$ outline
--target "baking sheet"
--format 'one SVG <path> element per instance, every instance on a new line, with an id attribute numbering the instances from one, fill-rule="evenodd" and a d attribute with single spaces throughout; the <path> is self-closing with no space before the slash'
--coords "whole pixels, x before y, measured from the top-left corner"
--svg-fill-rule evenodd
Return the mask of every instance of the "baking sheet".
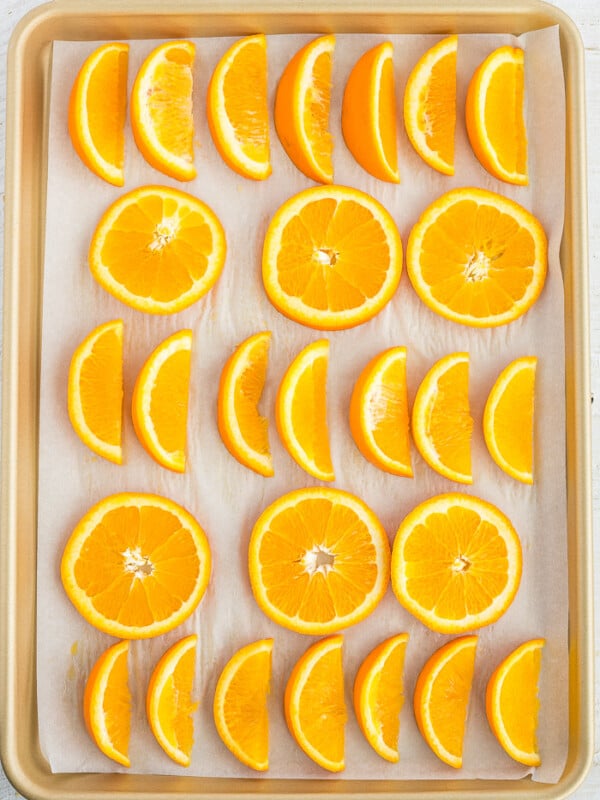
<path id="1" fill-rule="evenodd" d="M 213 65 L 234 39 L 198 39 L 195 92 L 198 179 L 182 186 L 145 165 L 127 128 L 126 187 L 117 190 L 91 175 L 72 151 L 65 125 L 70 86 L 82 61 L 99 43 L 54 43 L 49 139 L 49 163 L 43 311 L 38 548 L 38 705 L 41 747 L 54 772 L 120 770 L 97 750 L 84 730 L 81 708 L 84 682 L 94 660 L 114 640 L 92 629 L 70 605 L 59 582 L 61 551 L 74 525 L 90 505 L 114 491 L 133 490 L 163 493 L 190 509 L 206 530 L 213 550 L 214 566 L 210 589 L 192 618 L 170 634 L 131 645 L 133 720 L 130 753 L 134 772 L 257 777 L 255 773 L 239 764 L 220 741 L 211 718 L 212 695 L 219 672 L 232 653 L 246 642 L 272 634 L 275 640 L 271 701 L 271 777 L 328 777 L 300 751 L 285 728 L 282 706 L 283 687 L 295 660 L 314 639 L 283 630 L 266 618 L 252 599 L 246 568 L 247 546 L 253 522 L 265 506 L 285 491 L 317 483 L 290 461 L 274 430 L 273 402 L 278 383 L 291 359 L 305 345 L 324 335 L 330 340 L 329 423 L 337 486 L 359 494 L 377 513 L 392 540 L 403 516 L 426 496 L 458 488 L 492 501 L 510 516 L 523 541 L 524 576 L 516 601 L 498 623 L 481 631 L 461 772 L 440 763 L 418 734 L 410 703 L 417 673 L 430 654 L 449 638 L 430 632 L 400 607 L 390 589 L 373 616 L 346 632 L 344 657 L 349 715 L 344 778 L 520 777 L 528 771 L 506 757 L 486 725 L 484 709 L 485 684 L 495 664 L 520 642 L 534 636 L 546 636 L 541 691 L 540 746 L 544 765 L 533 772 L 536 780 L 557 781 L 563 770 L 568 746 L 568 685 L 565 487 L 563 294 L 558 252 L 562 231 L 564 184 L 564 93 L 557 27 L 519 37 L 527 57 L 527 121 L 530 144 L 530 187 L 511 187 L 488 176 L 473 157 L 459 113 L 455 178 L 443 177 L 420 162 L 401 129 L 399 147 L 401 186 L 383 184 L 363 173 L 344 146 L 339 123 L 341 96 L 348 72 L 360 54 L 386 37 L 394 43 L 398 98 L 412 64 L 439 36 L 338 35 L 335 54 L 332 123 L 336 183 L 355 185 L 379 198 L 397 219 L 404 243 L 421 210 L 444 190 L 463 185 L 485 186 L 517 200 L 538 215 L 549 235 L 549 275 L 541 298 L 523 319 L 496 330 L 472 330 L 440 319 L 420 303 L 404 273 L 397 295 L 373 321 L 349 331 L 321 334 L 284 319 L 270 306 L 260 283 L 260 255 L 265 229 L 275 209 L 289 196 L 311 184 L 289 161 L 271 129 L 273 175 L 262 184 L 244 180 L 224 166 L 212 144 L 202 108 Z M 178 186 L 204 199 L 223 221 L 228 237 L 228 260 L 216 288 L 192 308 L 171 317 L 151 317 L 124 307 L 95 284 L 86 265 L 88 243 L 101 212 L 123 192 L 146 182 Z M 137 442 L 127 413 L 124 434 L 126 464 L 119 468 L 89 453 L 71 430 L 66 412 L 66 379 L 72 350 L 96 324 L 119 317 L 125 320 L 125 408 L 138 370 L 155 345 L 180 328 L 191 327 L 195 334 L 189 421 L 189 471 L 176 476 L 153 463 Z M 475 426 L 473 443 L 474 485 L 462 488 L 434 474 L 413 450 L 414 480 L 389 476 L 367 463 L 353 445 L 346 418 L 352 384 L 367 361 L 387 346 L 407 345 L 410 398 L 430 365 L 447 353 L 468 349 L 471 357 L 471 400 Z M 216 396 L 220 371 L 233 347 L 253 332 L 266 329 L 274 331 L 263 408 L 269 418 L 276 476 L 265 480 L 239 465 L 222 446 L 216 426 Z M 484 402 L 497 373 L 513 358 L 527 354 L 539 355 L 536 407 L 536 484 L 524 487 L 500 472 L 486 452 L 480 429 Z M 151 667 L 170 644 L 193 630 L 200 635 L 197 689 L 200 702 L 191 767 L 186 771 L 172 763 L 155 742 L 144 718 L 144 693 Z M 351 686 L 358 664 L 376 642 L 398 631 L 409 631 L 405 676 L 407 701 L 401 716 L 400 764 L 384 763 L 363 739 L 351 710 Z M 518 41 L 509 36 L 460 35 L 458 65 L 458 107 L 463 109 L 467 83 L 474 69 L 495 46 Z M 312 36 L 269 36 L 268 45 L 270 98 L 288 58 Z M 140 63 L 157 42 L 131 42 L 129 75 L 131 82 Z"/>

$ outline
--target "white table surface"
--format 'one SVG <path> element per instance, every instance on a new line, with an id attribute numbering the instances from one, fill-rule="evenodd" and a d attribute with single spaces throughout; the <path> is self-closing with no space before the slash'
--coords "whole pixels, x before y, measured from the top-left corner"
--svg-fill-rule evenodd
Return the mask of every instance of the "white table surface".
<path id="1" fill-rule="evenodd" d="M 594 527 L 600 529 L 600 4 L 599 0 L 552 0 L 553 4 L 565 11 L 579 27 L 585 47 L 588 149 L 589 250 L 592 375 L 592 396 L 597 400 L 592 407 L 593 497 Z M 43 0 L 0 0 L 0 193 L 4 199 L 5 106 L 6 90 L 6 52 L 8 40 L 17 21 L 31 9 L 42 4 Z M 600 800 L 600 660 L 598 654 L 600 623 L 600 543 L 594 548 L 596 569 L 596 618 L 595 629 L 597 673 L 596 678 L 596 695 L 595 752 L 593 765 L 585 781 L 571 797 L 575 800 Z M 11 785 L 0 767 L 0 800 L 7 800 L 22 797 Z M 0 222 L 0 252 L 2 252 L 3 218 Z"/>

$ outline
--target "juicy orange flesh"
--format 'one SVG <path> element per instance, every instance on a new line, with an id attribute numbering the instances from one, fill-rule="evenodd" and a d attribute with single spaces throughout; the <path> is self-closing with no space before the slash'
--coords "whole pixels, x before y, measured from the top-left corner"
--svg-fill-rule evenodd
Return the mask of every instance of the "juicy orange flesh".
<path id="1" fill-rule="evenodd" d="M 312 74 L 312 80 L 305 99 L 303 127 L 311 145 L 314 157 L 320 168 L 325 172 L 331 174 L 332 170 L 332 162 L 331 158 L 333 142 L 329 129 L 330 101 L 332 81 L 332 62 L 331 53 L 325 52 L 319 55 L 315 61 Z"/>
<path id="2" fill-rule="evenodd" d="M 235 673 L 229 685 L 223 704 L 223 709 L 225 721 L 231 735 L 244 753 L 248 755 L 253 762 L 264 763 L 268 760 L 269 738 L 267 705 L 264 701 L 269 689 L 270 669 L 270 652 L 259 652 L 246 660 Z"/>
<path id="3" fill-rule="evenodd" d="M 474 317 L 485 317 L 509 311 L 525 295 L 531 284 L 535 259 L 535 244 L 530 232 L 519 225 L 515 218 L 491 206 L 464 200 L 453 205 L 439 216 L 435 224 L 429 226 L 423 238 L 420 260 L 423 279 L 430 287 L 434 298 L 454 311 L 469 314 Z"/>
<path id="4" fill-rule="evenodd" d="M 372 715 L 380 730 L 383 740 L 387 746 L 393 750 L 397 750 L 400 725 L 400 712 L 404 702 L 403 677 L 405 646 L 397 646 L 391 652 L 387 658 L 382 669 L 375 681 L 375 685 L 372 697 L 375 705 Z"/>
<path id="5" fill-rule="evenodd" d="M 190 350 L 185 349 L 174 352 L 162 365 L 157 375 L 152 391 L 150 406 L 150 417 L 162 447 L 169 453 L 184 452 L 186 444 L 187 421 L 191 359 Z"/>
<path id="6" fill-rule="evenodd" d="M 349 508 L 325 499 L 309 499 L 285 509 L 272 519 L 269 529 L 262 538 L 258 560 L 262 569 L 262 581 L 271 604 L 290 617 L 297 617 L 304 621 L 325 622 L 335 617 L 349 615 L 360 605 L 376 583 L 378 571 L 376 559 L 377 555 L 365 523 Z"/>
<path id="7" fill-rule="evenodd" d="M 128 53 L 110 51 L 97 64 L 90 77 L 86 99 L 89 130 L 95 147 L 105 161 L 122 168 L 124 159 L 124 126 L 126 114 Z"/>
<path id="8" fill-rule="evenodd" d="M 375 442 L 381 451 L 399 463 L 410 465 L 409 421 L 405 362 L 397 360 L 390 364 L 383 374 L 375 389 L 367 394 L 367 415 Z"/>
<path id="9" fill-rule="evenodd" d="M 277 259 L 278 276 L 282 291 L 289 296 L 300 298 L 306 305 L 323 310 L 341 311 L 361 306 L 366 299 L 377 295 L 386 279 L 390 258 L 390 251 L 384 231 L 368 209 L 351 200 L 325 199 L 307 203 L 298 214 L 289 221 L 282 232 L 280 248 Z"/>
<path id="10" fill-rule="evenodd" d="M 181 48 L 171 48 L 166 53 L 163 59 L 158 61 L 153 71 L 147 100 L 149 113 L 157 139 L 166 150 L 178 157 L 192 161 L 193 145 L 192 88 L 193 79 L 192 74 L 193 55 Z"/>
<path id="11" fill-rule="evenodd" d="M 122 340 L 114 330 L 109 330 L 96 340 L 89 357 L 82 363 L 79 384 L 82 410 L 87 426 L 104 442 L 111 445 L 119 445 L 121 441 L 122 415 Z"/>
<path id="12" fill-rule="evenodd" d="M 235 135 L 247 156 L 256 161 L 267 161 L 269 157 L 269 140 L 267 94 L 267 61 L 266 50 L 259 43 L 250 43 L 243 48 L 231 64 L 225 75 L 223 89 L 226 113 L 235 131 Z"/>
<path id="13" fill-rule="evenodd" d="M 503 724 L 511 741 L 515 747 L 526 753 L 537 753 L 536 733 L 538 713 L 540 705 L 536 689 L 540 671 L 542 650 L 538 648 L 524 653 L 506 674 L 503 682 L 500 699 L 500 704 Z"/>
<path id="14" fill-rule="evenodd" d="M 506 387 L 496 407 L 494 418 L 494 434 L 496 443 L 501 453 L 509 464 L 516 470 L 523 473 L 531 474 L 533 466 L 533 423 L 535 370 L 521 370 Z"/>
<path id="15" fill-rule="evenodd" d="M 128 287 L 130 291 L 141 297 L 150 297 L 163 302 L 173 301 L 192 288 L 194 283 L 205 274 L 208 264 L 208 258 L 213 248 L 212 232 L 200 213 L 179 205 L 172 199 L 151 195 L 140 199 L 124 207 L 106 235 L 102 247 L 100 258 L 116 281 Z"/>
<path id="16" fill-rule="evenodd" d="M 455 51 L 447 54 L 433 65 L 429 82 L 424 88 L 424 95 L 422 99 L 419 126 L 424 132 L 427 145 L 432 151 L 436 152 L 444 162 L 450 164 L 454 163 L 454 137 L 456 118 L 456 65 L 457 55 Z"/>
<path id="17" fill-rule="evenodd" d="M 387 162 L 393 171 L 397 171 L 398 167 L 397 156 L 397 144 L 395 87 L 393 67 L 393 62 L 392 58 L 386 58 L 382 64 L 379 103 L 379 114 L 378 125 L 381 137 L 383 150 Z"/>
<path id="18" fill-rule="evenodd" d="M 131 697 L 128 686 L 128 654 L 126 649 L 115 660 L 106 689 L 103 700 L 103 709 L 108 736 L 115 750 L 127 756 L 130 736 L 131 712 Z"/>
<path id="19" fill-rule="evenodd" d="M 263 341 L 254 347 L 251 359 L 236 382 L 234 396 L 234 403 L 235 415 L 239 425 L 240 432 L 250 449 L 263 455 L 270 455 L 268 432 L 268 419 L 259 414 L 258 406 L 263 390 L 266 378 L 267 366 L 267 354 L 269 347 L 269 341 Z"/>
<path id="20" fill-rule="evenodd" d="M 291 427 L 300 442 L 310 461 L 318 465 L 326 471 L 332 471 L 327 420 L 326 385 L 328 360 L 325 356 L 320 358 L 316 358 L 308 368 L 299 376 L 292 401 L 291 414 Z"/>
<path id="21" fill-rule="evenodd" d="M 471 453 L 470 446 L 473 427 L 473 420 L 469 412 L 468 383 L 468 372 L 469 366 L 467 362 L 459 362 L 441 375 L 437 383 L 437 392 L 432 402 L 428 420 L 428 434 L 443 464 L 465 475 L 471 475 Z"/>
<path id="22" fill-rule="evenodd" d="M 166 510 L 151 506 L 134 507 L 125 506 L 107 512 L 87 538 L 74 566 L 74 576 L 79 589 L 85 593 L 99 613 L 124 625 L 141 627 L 166 618 L 175 613 L 193 592 L 200 570 L 198 554 L 191 533 L 184 529 L 177 517 Z"/>
<path id="23" fill-rule="evenodd" d="M 524 88 L 524 68 L 523 63 L 506 62 L 499 65 L 492 75 L 486 96 L 484 116 L 486 132 L 492 147 L 503 169 L 511 173 L 527 174 L 527 140 L 523 112 Z"/>
<path id="24" fill-rule="evenodd" d="M 167 679 L 160 695 L 157 712 L 162 731 L 169 742 L 173 747 L 180 750 L 189 756 L 191 752 L 193 743 L 193 720 L 192 715 L 195 710 L 196 706 L 191 697 L 195 667 L 195 648 L 190 648 L 181 656 L 172 673 Z"/>
<path id="25" fill-rule="evenodd" d="M 418 599 L 420 605 L 430 611 L 434 610 L 439 617 L 450 620 L 464 619 L 468 615 L 479 614 L 489 607 L 498 596 L 504 591 L 508 581 L 509 562 L 506 544 L 494 525 L 484 519 L 475 511 L 455 505 L 444 514 L 431 513 L 425 522 L 416 526 L 406 540 L 403 553 L 405 564 L 407 595 Z"/>

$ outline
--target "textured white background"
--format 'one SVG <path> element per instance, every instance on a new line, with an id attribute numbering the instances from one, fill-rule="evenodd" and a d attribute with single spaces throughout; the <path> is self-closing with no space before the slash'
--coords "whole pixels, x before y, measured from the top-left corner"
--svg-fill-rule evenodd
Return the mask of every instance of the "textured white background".
<path id="1" fill-rule="evenodd" d="M 598 264 L 598 253 L 600 242 L 599 221 L 598 217 L 600 188 L 599 169 L 600 156 L 592 151 L 598 139 L 600 67 L 599 41 L 600 21 L 596 0 L 561 0 L 557 4 L 573 17 L 580 29 L 586 46 L 586 58 L 588 101 L 589 177 L 590 221 L 590 247 L 593 381 L 592 389 L 597 393 L 598 377 L 598 363 L 600 356 L 600 276 L 595 276 L 594 271 Z M 0 0 L 0 68 L 4 73 L 6 44 L 14 24 L 28 10 L 39 4 L 38 0 Z M 600 797 L 600 756 L 597 756 L 591 773 L 586 781 L 574 796 L 579 799 Z M 2 158 L 0 167 L 3 190 L 4 146 L 4 129 L 3 125 L 5 89 L 3 74 L 0 89 L 0 146 Z M 596 518 L 600 508 L 598 449 L 594 446 L 594 510 Z M 0 773 L 0 799 L 18 796 Z M 600 445 L 596 409 L 593 430 L 594 445 Z"/>

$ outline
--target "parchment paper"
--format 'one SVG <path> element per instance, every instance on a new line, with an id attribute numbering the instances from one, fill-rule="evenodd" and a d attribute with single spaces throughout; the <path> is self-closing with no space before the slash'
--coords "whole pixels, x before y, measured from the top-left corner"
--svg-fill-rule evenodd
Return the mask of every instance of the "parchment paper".
<path id="1" fill-rule="evenodd" d="M 211 142 L 204 111 L 207 82 L 217 61 L 234 39 L 198 39 L 195 90 L 197 180 L 182 186 L 147 166 L 126 129 L 126 187 L 117 190 L 91 174 L 76 156 L 67 135 L 67 106 L 71 84 L 83 60 L 99 43 L 55 43 L 52 66 L 40 404 L 37 669 L 40 743 L 53 771 L 117 771 L 122 769 L 101 754 L 85 731 L 81 707 L 85 680 L 95 660 L 114 640 L 90 627 L 69 604 L 58 577 L 62 550 L 77 521 L 92 504 L 115 491 L 134 490 L 162 493 L 189 509 L 207 531 L 215 562 L 209 589 L 192 618 L 166 636 L 131 643 L 130 680 L 133 699 L 130 771 L 177 774 L 186 771 L 172 763 L 154 740 L 144 716 L 144 697 L 150 670 L 168 646 L 191 631 L 199 634 L 196 692 L 201 705 L 195 717 L 195 742 L 189 775 L 257 777 L 233 757 L 218 738 L 212 718 L 212 697 L 219 672 L 236 649 L 258 638 L 274 636 L 273 680 L 270 701 L 271 748 L 269 777 L 331 777 L 305 757 L 286 729 L 282 707 L 283 689 L 293 663 L 315 639 L 283 630 L 264 616 L 253 599 L 247 573 L 247 547 L 253 523 L 264 508 L 284 492 L 317 483 L 295 465 L 279 443 L 274 424 L 274 397 L 285 368 L 302 347 L 324 335 L 287 320 L 269 304 L 259 279 L 262 242 L 269 219 L 283 201 L 311 183 L 291 164 L 271 128 L 273 175 L 263 183 L 242 179 L 224 165 Z M 515 38 L 508 35 L 463 35 L 459 37 L 456 177 L 443 177 L 420 161 L 399 124 L 399 158 L 402 182 L 398 187 L 372 179 L 354 162 L 341 136 L 339 108 L 346 77 L 359 55 L 387 37 L 393 42 L 399 111 L 407 75 L 419 57 L 439 36 L 338 35 L 335 49 L 331 122 L 336 183 L 353 185 L 375 195 L 395 216 L 405 245 L 412 226 L 428 203 L 453 186 L 483 186 L 515 199 L 538 215 L 549 237 L 549 274 L 540 300 L 524 318 L 494 330 L 474 330 L 439 318 L 419 301 L 404 273 L 395 297 L 375 319 L 353 330 L 325 334 L 331 343 L 327 404 L 336 485 L 362 497 L 380 518 L 392 542 L 401 519 L 419 502 L 442 491 L 461 489 L 496 503 L 512 520 L 521 537 L 524 556 L 523 579 L 515 602 L 497 623 L 480 631 L 461 772 L 444 765 L 432 754 L 416 728 L 411 702 L 416 675 L 431 653 L 452 637 L 432 633 L 403 610 L 390 590 L 370 618 L 345 632 L 344 657 L 348 718 L 345 778 L 519 777 L 529 771 L 506 756 L 486 724 L 484 706 L 485 685 L 495 665 L 516 646 L 530 637 L 544 636 L 539 735 L 543 765 L 532 773 L 537 780 L 557 781 L 563 771 L 568 743 L 568 688 L 563 287 L 558 257 L 563 221 L 564 165 L 564 88 L 557 27 Z M 128 309 L 96 284 L 87 267 L 87 248 L 101 212 L 124 192 L 147 182 L 178 186 L 204 199 L 223 221 L 228 241 L 227 263 L 216 287 L 192 308 L 173 316 L 155 317 Z M 474 484 L 466 489 L 434 474 L 413 449 L 414 480 L 395 477 L 380 471 L 363 459 L 351 439 L 347 416 L 352 385 L 368 359 L 390 345 L 407 345 L 410 401 L 427 369 L 439 358 L 458 349 L 470 352 Z M 526 51 L 526 118 L 529 137 L 530 187 L 518 188 L 496 181 L 481 168 L 468 145 L 463 117 L 466 88 L 474 69 L 494 48 L 506 43 L 520 44 Z M 74 348 L 94 326 L 117 317 L 125 322 L 125 466 L 112 465 L 88 451 L 69 426 L 66 397 L 68 366 Z M 195 332 L 188 431 L 188 471 L 180 477 L 154 464 L 136 440 L 129 413 L 132 387 L 139 368 L 152 349 L 168 335 L 188 325 Z M 262 410 L 268 416 L 276 476 L 266 480 L 238 464 L 222 445 L 215 420 L 219 373 L 232 349 L 250 334 L 267 329 L 274 333 Z M 480 425 L 485 399 L 499 371 L 516 356 L 538 355 L 534 487 L 523 486 L 502 473 L 487 454 Z M 401 715 L 400 764 L 388 764 L 375 754 L 360 733 L 351 705 L 351 688 L 358 665 L 370 649 L 387 636 L 403 630 L 410 634 L 405 670 L 406 703 Z M 270 107 L 278 78 L 291 55 L 312 36 L 268 37 Z M 130 84 L 141 62 L 157 42 L 131 41 L 129 76 Z"/>

